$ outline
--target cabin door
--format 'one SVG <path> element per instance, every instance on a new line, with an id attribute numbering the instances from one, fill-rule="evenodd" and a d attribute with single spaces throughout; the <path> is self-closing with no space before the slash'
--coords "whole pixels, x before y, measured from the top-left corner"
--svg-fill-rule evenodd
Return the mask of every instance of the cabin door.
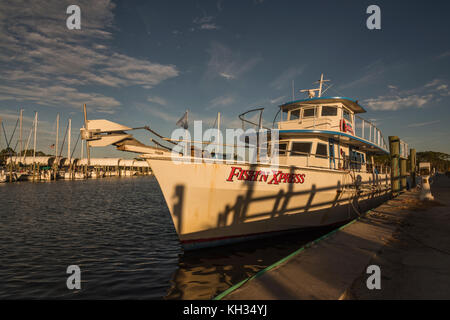
<path id="1" fill-rule="evenodd" d="M 335 156 L 335 147 L 334 149 L 335 142 L 331 137 L 329 140 L 329 155 L 330 169 L 336 169 Z"/>

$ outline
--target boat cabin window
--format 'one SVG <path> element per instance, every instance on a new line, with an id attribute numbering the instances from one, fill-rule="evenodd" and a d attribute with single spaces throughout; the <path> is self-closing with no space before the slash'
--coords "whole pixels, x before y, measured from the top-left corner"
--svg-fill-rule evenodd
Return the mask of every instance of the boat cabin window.
<path id="1" fill-rule="evenodd" d="M 296 109 L 298 110 L 293 110 L 290 112 L 290 116 L 289 120 L 298 120 L 300 117 L 300 109 Z"/>
<path id="2" fill-rule="evenodd" d="M 350 167 L 353 168 L 357 169 L 361 169 L 361 165 L 365 163 L 364 154 L 359 152 L 355 151 L 352 150 L 350 159 L 351 161 Z"/>
<path id="3" fill-rule="evenodd" d="M 315 117 L 316 113 L 316 109 L 315 107 L 313 108 L 304 108 L 303 111 L 303 118 L 314 117 Z"/>
<path id="4" fill-rule="evenodd" d="M 283 109 L 282 112 L 282 121 L 287 121 L 288 119 L 288 114 L 289 110 L 287 109 Z"/>
<path id="5" fill-rule="evenodd" d="M 287 142 L 285 143 L 280 143 L 275 145 L 275 147 L 278 151 L 278 155 L 286 155 L 286 152 L 288 143 Z"/>
<path id="6" fill-rule="evenodd" d="M 352 121 L 351 117 L 350 112 L 346 111 L 348 110 L 343 109 L 343 118 L 348 121 L 351 122 L 352 122 Z"/>
<path id="7" fill-rule="evenodd" d="M 310 142 L 293 142 L 292 145 L 291 152 L 291 156 L 306 156 L 310 154 L 311 152 L 311 147 L 312 143 Z"/>
<path id="8" fill-rule="evenodd" d="M 316 157 L 326 157 L 328 156 L 328 152 L 327 149 L 328 149 L 327 145 L 322 143 L 318 143 L 317 145 L 316 152 Z"/>
<path id="9" fill-rule="evenodd" d="M 321 115 L 324 116 L 337 116 L 337 107 L 333 106 L 322 106 L 322 111 Z"/>

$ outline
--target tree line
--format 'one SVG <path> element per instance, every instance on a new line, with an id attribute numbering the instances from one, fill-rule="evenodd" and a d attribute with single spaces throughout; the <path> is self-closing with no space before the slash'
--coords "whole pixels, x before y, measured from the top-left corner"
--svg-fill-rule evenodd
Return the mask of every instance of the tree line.
<path id="1" fill-rule="evenodd" d="M 4 165 L 5 164 L 8 157 L 12 156 L 16 156 L 16 155 L 21 157 L 25 156 L 28 157 L 32 157 L 34 152 L 33 149 L 28 149 L 23 151 L 19 153 L 15 152 L 12 148 L 8 147 L 0 151 L 0 165 Z M 41 151 L 36 151 L 36 156 L 50 156 Z"/>

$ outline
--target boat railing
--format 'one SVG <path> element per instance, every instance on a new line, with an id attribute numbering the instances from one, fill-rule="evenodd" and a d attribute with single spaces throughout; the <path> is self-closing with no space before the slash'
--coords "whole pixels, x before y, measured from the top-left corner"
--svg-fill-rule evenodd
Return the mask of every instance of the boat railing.
<path id="1" fill-rule="evenodd" d="M 388 151 L 388 145 L 384 137 L 379 128 L 378 128 L 371 122 L 355 115 L 351 130 L 347 129 L 343 130 L 339 121 L 327 118 L 315 117 L 298 119 L 297 121 L 283 121 L 279 122 L 279 129 L 285 128 L 287 129 L 291 129 L 292 123 L 295 122 L 296 125 L 301 125 L 301 129 L 314 130 L 329 130 L 342 132 L 343 131 L 356 137 L 368 143 L 375 145 L 383 150 Z"/>
<path id="2" fill-rule="evenodd" d="M 355 115 L 354 131 L 354 135 L 358 137 L 374 144 L 384 150 L 388 150 L 388 146 L 381 131 L 371 122 L 364 119 L 360 117 Z"/>

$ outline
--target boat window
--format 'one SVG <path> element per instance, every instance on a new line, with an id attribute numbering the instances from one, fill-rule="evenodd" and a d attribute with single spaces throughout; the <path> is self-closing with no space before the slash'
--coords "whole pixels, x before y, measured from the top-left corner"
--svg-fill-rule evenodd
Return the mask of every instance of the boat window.
<path id="1" fill-rule="evenodd" d="M 337 114 L 337 107 L 333 106 L 322 106 L 322 116 L 336 116 Z"/>
<path id="2" fill-rule="evenodd" d="M 293 142 L 292 145 L 291 152 L 291 156 L 305 156 L 310 154 L 311 152 L 311 147 L 312 143 L 310 142 Z"/>
<path id="3" fill-rule="evenodd" d="M 287 121 L 288 119 L 288 109 L 283 109 L 282 112 L 282 121 Z"/>
<path id="4" fill-rule="evenodd" d="M 350 167 L 356 169 L 361 169 L 361 165 L 365 163 L 364 154 L 356 151 L 352 151 L 350 161 L 351 159 L 351 163 Z"/>
<path id="5" fill-rule="evenodd" d="M 275 144 L 275 148 L 278 149 L 278 154 L 281 155 L 286 155 L 287 143 L 278 143 L 280 144 Z"/>
<path id="6" fill-rule="evenodd" d="M 349 121 L 350 122 L 352 122 L 350 113 L 346 110 L 344 108 L 343 110 L 343 118 Z"/>
<path id="7" fill-rule="evenodd" d="M 293 110 L 290 112 L 290 116 L 289 120 L 298 120 L 300 117 L 300 109 L 296 109 L 298 110 Z"/>
<path id="8" fill-rule="evenodd" d="M 326 144 L 320 143 L 317 144 L 316 152 L 316 156 L 319 157 L 326 157 L 328 156 L 327 149 L 328 149 Z"/>
<path id="9" fill-rule="evenodd" d="M 317 108 L 304 108 L 303 113 L 303 118 L 311 117 L 315 117 L 316 111 L 315 113 L 316 109 Z"/>

